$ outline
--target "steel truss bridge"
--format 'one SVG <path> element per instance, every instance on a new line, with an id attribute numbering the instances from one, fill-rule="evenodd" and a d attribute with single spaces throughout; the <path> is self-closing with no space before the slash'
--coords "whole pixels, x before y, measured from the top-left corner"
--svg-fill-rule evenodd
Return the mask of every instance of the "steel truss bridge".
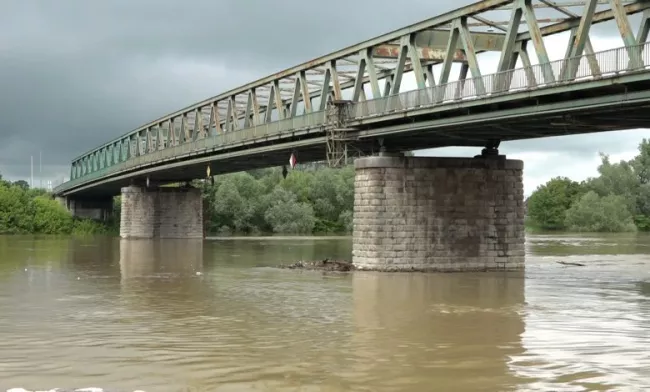
<path id="1" fill-rule="evenodd" d="M 646 127 L 650 118 L 650 53 L 648 46 L 650 0 L 592 0 L 570 1 L 532 0 L 483 0 L 309 61 L 197 103 L 157 119 L 85 153 L 72 161 L 69 181 L 54 189 L 57 195 L 89 196 L 119 194 L 120 187 L 136 181 L 176 182 L 205 177 L 209 166 L 211 175 L 287 164 L 291 152 L 302 162 L 324 160 L 334 167 L 350 158 L 383 150 L 394 151 L 450 146 L 496 147 L 500 141 Z M 596 53 L 592 44 L 592 27 L 610 24 L 612 33 L 621 38 L 621 47 Z M 550 61 L 546 37 L 567 31 L 569 38 L 563 59 Z M 481 74 L 482 55 L 494 51 L 499 58 L 495 74 Z M 405 77 L 413 79 L 411 91 L 406 91 Z M 457 79 L 450 75 L 454 68 L 460 68 Z"/>

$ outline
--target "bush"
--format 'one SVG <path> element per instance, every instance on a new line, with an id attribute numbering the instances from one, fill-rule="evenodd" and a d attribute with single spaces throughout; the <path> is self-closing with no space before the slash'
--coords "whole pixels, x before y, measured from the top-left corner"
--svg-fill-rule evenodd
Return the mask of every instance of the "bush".
<path id="1" fill-rule="evenodd" d="M 101 234 L 110 232 L 109 227 L 105 224 L 87 219 L 76 219 L 59 203 L 43 190 L 29 189 L 24 183 L 18 182 L 14 184 L 0 180 L 0 234 Z"/>
<path id="2" fill-rule="evenodd" d="M 354 198 L 354 169 L 351 165 L 338 169 L 308 165 L 288 171 L 287 177 L 283 177 L 280 167 L 252 171 L 248 173 L 235 173 L 215 177 L 213 186 L 210 182 L 199 184 L 203 190 L 206 231 L 211 233 L 238 232 L 250 233 L 267 232 L 290 234 L 349 232 L 352 226 L 352 213 Z"/>
<path id="3" fill-rule="evenodd" d="M 274 233 L 286 233 L 305 234 L 312 233 L 315 224 L 314 211 L 310 204 L 298 202 L 296 195 L 278 186 L 272 193 L 271 203 L 265 214 L 266 222 L 271 226 Z"/>
<path id="4" fill-rule="evenodd" d="M 38 196 L 33 199 L 34 209 L 35 210 L 33 231 L 38 233 L 47 234 L 67 234 L 71 233 L 74 225 L 73 218 L 69 212 L 59 203 L 53 199 L 42 196 Z"/>
<path id="5" fill-rule="evenodd" d="M 571 230 L 585 232 L 614 232 L 635 231 L 636 227 L 634 223 L 632 215 L 626 206 L 625 199 L 623 196 L 612 195 L 601 197 L 593 191 L 586 193 L 586 194 L 567 211 L 565 223 Z"/>

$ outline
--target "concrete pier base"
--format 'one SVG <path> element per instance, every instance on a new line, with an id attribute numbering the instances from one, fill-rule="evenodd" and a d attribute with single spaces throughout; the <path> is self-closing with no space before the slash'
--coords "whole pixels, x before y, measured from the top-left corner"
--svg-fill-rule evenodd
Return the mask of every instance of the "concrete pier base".
<path id="1" fill-rule="evenodd" d="M 125 238 L 203 238 L 203 220 L 202 197 L 199 189 L 191 188 L 179 188 L 165 187 L 149 189 L 144 187 L 132 186 L 122 188 L 120 236 Z"/>
<path id="2" fill-rule="evenodd" d="M 477 271 L 522 269 L 524 265 L 524 235 L 523 162 L 499 157 L 458 158 L 379 156 L 356 159 L 353 249 L 353 263 L 357 269 L 392 271 Z"/>

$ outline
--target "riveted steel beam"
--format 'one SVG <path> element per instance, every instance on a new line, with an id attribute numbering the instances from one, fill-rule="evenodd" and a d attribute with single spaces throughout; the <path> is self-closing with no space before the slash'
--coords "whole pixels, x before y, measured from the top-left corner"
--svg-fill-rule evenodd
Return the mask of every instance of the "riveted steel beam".
<path id="1" fill-rule="evenodd" d="M 435 101 L 439 102 L 443 99 L 449 78 L 451 70 L 453 59 L 453 55 L 458 44 L 459 36 L 459 29 L 453 28 L 448 38 L 447 52 L 443 64 L 440 78 L 439 83 L 439 87 L 436 91 Z"/>
<path id="2" fill-rule="evenodd" d="M 330 91 L 331 85 L 330 87 L 331 77 L 331 65 L 330 63 L 325 72 L 323 79 L 323 84 L 321 88 L 320 98 L 319 105 L 319 110 L 321 111 L 325 110 Z"/>
<path id="3" fill-rule="evenodd" d="M 363 77 L 366 71 L 366 57 L 361 57 L 358 63 L 357 68 L 357 74 L 355 79 L 355 83 L 353 88 L 352 99 L 353 101 L 357 101 L 360 99 L 361 95 L 364 91 L 363 86 Z"/>
<path id="4" fill-rule="evenodd" d="M 632 31 L 627 14 L 620 0 L 608 0 L 615 20 L 629 57 L 631 69 L 638 69 L 644 67 L 638 51 L 634 48 L 637 42 Z"/>
<path id="5" fill-rule="evenodd" d="M 639 45 L 647 42 L 649 31 L 650 33 L 650 10 L 646 8 L 643 12 L 641 21 L 637 35 L 636 42 Z"/>
<path id="6" fill-rule="evenodd" d="M 461 17 L 456 23 L 456 29 L 458 29 L 459 37 L 464 51 L 467 58 L 467 63 L 473 79 L 474 86 L 478 95 L 485 95 L 485 87 L 473 44 L 467 24 L 467 17 Z"/>
<path id="7" fill-rule="evenodd" d="M 401 43 L 400 48 L 400 52 L 398 56 L 392 80 L 391 90 L 391 94 L 398 94 L 400 91 L 401 83 L 405 65 L 408 54 L 409 36 L 404 36 Z"/>
<path id="8" fill-rule="evenodd" d="M 642 62 L 644 57 L 642 57 L 645 46 L 642 46 L 642 44 L 646 43 L 648 39 L 648 35 L 650 31 L 650 8 L 643 11 L 641 20 L 638 31 L 636 37 L 636 44 L 639 45 L 635 48 L 638 53 L 637 55 Z M 633 65 L 631 59 L 628 65 L 628 69 L 633 69 Z"/>
<path id="9" fill-rule="evenodd" d="M 503 47 L 497 69 L 497 74 L 496 74 L 493 82 L 497 91 L 501 91 L 505 90 L 504 82 L 511 80 L 511 76 L 504 72 L 513 69 L 516 63 L 518 53 L 515 49 L 518 30 L 523 14 L 521 7 L 516 7 L 512 9 L 509 25 L 503 42 Z"/>
<path id="10" fill-rule="evenodd" d="M 526 20 L 533 45 L 539 62 L 542 66 L 542 71 L 546 83 L 552 83 L 556 80 L 552 69 L 549 64 L 550 62 L 543 40 L 543 36 L 539 27 L 532 5 L 532 0 L 518 0 L 518 6 L 523 10 L 523 16 Z"/>
<path id="11" fill-rule="evenodd" d="M 571 80 L 575 78 L 581 58 L 577 58 L 582 55 L 589 38 L 589 31 L 592 24 L 592 20 L 597 6 L 597 0 L 586 0 L 583 12 L 581 17 L 579 26 L 572 30 L 568 47 L 568 52 L 565 58 L 567 62 L 562 75 L 563 80 Z"/>
<path id="12" fill-rule="evenodd" d="M 450 30 L 440 30 L 436 29 L 408 35 L 411 42 L 417 52 L 418 57 L 424 61 L 444 61 L 447 49 L 447 42 L 449 38 Z M 486 33 L 470 32 L 471 41 L 476 53 L 487 51 L 499 51 L 502 47 L 505 36 L 503 33 Z M 400 45 L 396 44 L 383 44 L 372 48 L 372 55 L 374 58 L 397 59 L 400 53 Z M 465 62 L 466 60 L 460 41 L 454 55 L 454 61 L 459 62 Z"/>
<path id="13" fill-rule="evenodd" d="M 455 100 L 461 99 L 464 89 L 466 80 L 470 67 L 468 63 L 463 63 L 460 70 L 458 81 L 459 79 L 459 83 L 456 84 L 456 90 L 454 98 L 457 99 Z"/>
<path id="14" fill-rule="evenodd" d="M 310 94 L 308 82 L 306 74 L 306 71 L 301 71 L 299 74 L 300 85 L 301 87 L 301 92 L 304 108 L 304 113 L 311 113 L 312 111 L 311 99 Z"/>
<path id="15" fill-rule="evenodd" d="M 374 62 L 374 58 L 371 54 L 372 48 L 364 49 L 359 53 L 365 62 L 367 70 L 368 78 L 370 82 L 372 94 L 373 98 L 377 98 L 381 97 L 381 93 L 378 82 L 378 78 L 376 68 Z"/>
<path id="16" fill-rule="evenodd" d="M 194 124 L 193 129 L 193 140 L 197 140 L 201 139 L 205 137 L 203 126 L 203 119 L 202 110 L 201 108 L 197 108 L 195 112 Z"/>
<path id="17" fill-rule="evenodd" d="M 568 31 L 575 27 L 579 26 L 580 21 L 577 17 L 572 19 L 568 19 L 564 21 L 540 28 L 540 31 L 543 36 L 546 36 Z M 628 15 L 638 13 L 650 8 L 650 2 L 643 0 L 638 0 L 624 6 L 625 13 Z M 595 24 L 609 21 L 614 19 L 614 14 L 612 10 L 608 9 L 595 13 L 592 19 L 592 24 Z M 517 39 L 519 41 L 531 40 L 531 33 L 527 31 L 518 34 Z"/>
<path id="18" fill-rule="evenodd" d="M 418 88 L 419 89 L 425 89 L 426 87 L 425 74 L 422 65 L 422 61 L 416 46 L 416 35 L 412 34 L 405 39 L 405 42 L 408 56 L 410 60 Z"/>

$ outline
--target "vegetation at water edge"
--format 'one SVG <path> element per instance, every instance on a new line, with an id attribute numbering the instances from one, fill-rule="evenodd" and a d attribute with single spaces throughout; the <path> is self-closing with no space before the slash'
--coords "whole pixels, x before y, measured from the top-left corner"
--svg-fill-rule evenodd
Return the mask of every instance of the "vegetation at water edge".
<path id="1" fill-rule="evenodd" d="M 0 175 L 0 234 L 101 234 L 115 231 L 111 226 L 86 219 L 75 218 L 68 212 L 66 208 L 53 199 L 44 189 L 30 189 L 26 181 L 17 181 L 13 183 L 5 180 Z"/>
<path id="2" fill-rule="evenodd" d="M 354 169 L 352 165 L 337 169 L 328 168 L 323 164 L 298 165 L 284 176 L 281 168 L 269 168 L 216 176 L 210 181 L 195 181 L 194 185 L 203 190 L 205 230 L 211 234 L 239 233 L 246 234 L 275 233 L 284 234 L 351 233 L 354 198 Z M 644 139 L 639 145 L 639 154 L 630 160 L 612 163 L 607 155 L 602 154 L 597 177 L 578 182 L 562 177 L 554 178 L 536 189 L 528 199 L 526 225 L 529 230 L 547 230 L 585 232 L 601 232 L 650 231 L 650 140 Z M 116 197 L 113 221 L 106 224 L 72 217 L 68 211 L 43 190 L 30 189 L 24 181 L 10 183 L 0 178 L 0 233 L 10 234 L 29 233 L 41 234 L 112 233 L 117 232 L 120 202 Z"/>
<path id="3" fill-rule="evenodd" d="M 278 233 L 289 234 L 342 233 L 351 232 L 354 200 L 354 167 L 350 165 L 337 169 L 329 168 L 319 164 L 299 165 L 284 178 L 281 168 L 271 168 L 216 176 L 213 183 L 196 184 L 203 189 L 204 205 L 204 216 L 207 233 Z"/>
<path id="4" fill-rule="evenodd" d="M 577 232 L 607 232 L 650 231 L 650 140 L 643 139 L 638 148 L 639 152 L 633 159 L 612 163 L 607 155 L 601 153 L 601 163 L 598 168 L 599 175 L 581 182 L 577 182 L 563 177 L 556 177 L 536 189 L 527 200 L 527 217 L 526 224 L 529 229 L 550 230 L 565 230 Z"/>

